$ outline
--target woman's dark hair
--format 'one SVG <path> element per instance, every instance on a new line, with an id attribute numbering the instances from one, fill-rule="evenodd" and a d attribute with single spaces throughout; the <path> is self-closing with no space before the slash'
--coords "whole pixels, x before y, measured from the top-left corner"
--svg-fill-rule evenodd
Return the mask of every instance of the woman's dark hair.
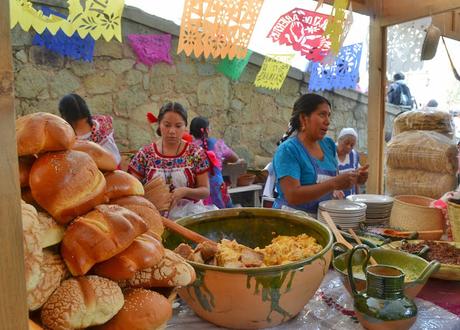
<path id="1" fill-rule="evenodd" d="M 160 109 L 158 117 L 158 124 L 160 124 L 164 117 L 166 113 L 170 112 L 174 112 L 180 115 L 185 122 L 186 127 L 188 123 L 187 118 L 187 111 L 180 103 L 174 102 L 169 102 L 165 104 L 160 108 Z M 158 127 L 156 131 L 156 132 L 158 136 L 161 136 L 161 132 L 159 126 Z"/>
<path id="2" fill-rule="evenodd" d="M 309 116 L 315 111 L 320 104 L 327 103 L 331 108 L 331 103 L 324 97 L 320 95 L 312 93 L 305 94 L 300 96 L 294 104 L 293 111 L 289 123 L 288 129 L 281 139 L 278 143 L 278 145 L 287 140 L 297 129 L 297 131 L 301 129 L 300 115 L 303 114 Z"/>
<path id="3" fill-rule="evenodd" d="M 204 151 L 208 151 L 208 134 L 207 130 L 209 126 L 209 121 L 207 118 L 199 116 L 200 117 L 196 117 L 191 121 L 190 128 L 190 133 L 197 139 L 201 139 L 202 141 L 202 147 L 206 150 Z"/>
<path id="4" fill-rule="evenodd" d="M 59 104 L 59 111 L 62 118 L 72 125 L 72 124 L 81 119 L 86 118 L 89 125 L 91 126 L 93 125 L 91 113 L 84 99 L 80 96 L 74 93 L 65 95 L 60 101 Z"/>

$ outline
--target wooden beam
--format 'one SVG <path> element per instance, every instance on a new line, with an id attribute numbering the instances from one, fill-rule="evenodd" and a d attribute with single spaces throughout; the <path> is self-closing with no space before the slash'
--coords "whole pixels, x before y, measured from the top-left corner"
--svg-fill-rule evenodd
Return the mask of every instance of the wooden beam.
<path id="1" fill-rule="evenodd" d="M 460 8 L 460 0 L 381 0 L 382 4 L 381 25 L 386 26 L 392 25 L 438 14 L 449 11 L 455 10 Z"/>
<path id="2" fill-rule="evenodd" d="M 460 41 L 460 10 L 456 10 L 433 16 L 432 24 L 440 29 L 443 36 L 456 40 Z"/>
<path id="3" fill-rule="evenodd" d="M 385 96 L 386 48 L 386 28 L 381 26 L 378 18 L 370 18 L 369 53 L 369 80 L 368 103 L 368 150 L 369 176 L 366 188 L 367 192 L 378 194 L 383 194 L 383 166 L 385 111 L 385 104 L 384 100 Z"/>
<path id="4" fill-rule="evenodd" d="M 0 263 L 0 328 L 5 329 L 28 329 L 28 310 L 26 300 L 26 293 L 24 271 L 23 236 L 22 229 L 19 180 L 15 127 L 14 94 L 13 88 L 14 82 L 12 58 L 11 37 L 9 24 L 10 20 L 9 1 L 0 1 L 0 144 L 1 142 L 0 173 L 1 177 L 0 184 L 0 240 L 1 244 Z"/>

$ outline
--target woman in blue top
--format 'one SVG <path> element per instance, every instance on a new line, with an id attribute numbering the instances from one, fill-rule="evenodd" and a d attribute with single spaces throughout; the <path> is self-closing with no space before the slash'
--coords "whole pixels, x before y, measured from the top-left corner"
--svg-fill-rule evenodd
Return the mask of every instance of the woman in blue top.
<path id="1" fill-rule="evenodd" d="M 336 147 L 334 141 L 326 135 L 330 123 L 331 107 L 330 102 L 325 98 L 316 94 L 304 94 L 295 103 L 290 121 L 289 128 L 275 154 L 273 162 L 277 181 L 277 190 L 279 194 L 274 204 L 273 208 L 280 208 L 284 205 L 310 213 L 316 213 L 319 202 L 333 198 L 334 191 L 348 189 L 363 179 L 363 175 L 356 172 L 350 172 L 338 175 L 337 170 Z"/>
<path id="2" fill-rule="evenodd" d="M 360 167 L 359 160 L 360 162 L 359 153 L 353 149 L 356 144 L 358 136 L 356 131 L 352 128 L 343 128 L 340 132 L 337 141 L 337 152 L 338 168 L 339 174 L 358 170 L 362 171 L 367 170 L 368 166 Z M 348 189 L 343 191 L 344 195 L 346 196 L 359 193 L 359 185 L 355 185 Z"/>

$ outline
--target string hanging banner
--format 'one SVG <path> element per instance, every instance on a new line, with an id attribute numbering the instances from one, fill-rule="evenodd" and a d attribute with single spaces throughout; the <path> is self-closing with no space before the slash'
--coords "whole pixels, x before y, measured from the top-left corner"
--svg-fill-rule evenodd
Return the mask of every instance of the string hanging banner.
<path id="1" fill-rule="evenodd" d="M 269 89 L 278 90 L 281 88 L 288 74 L 290 67 L 290 63 L 295 56 L 294 54 L 271 54 L 266 57 L 259 72 L 256 77 L 254 84 L 257 87 L 261 87 Z"/>
<path id="2" fill-rule="evenodd" d="M 210 56 L 223 58 L 227 56 L 230 60 L 235 57 L 242 59 L 246 56 L 248 45 L 258 16 L 264 0 L 185 0 L 184 9 L 182 17 L 178 48 L 177 53 L 184 51 L 187 56 L 193 54 L 197 57 L 203 54 L 206 58 Z"/>
<path id="3" fill-rule="evenodd" d="M 14 28 L 18 23 L 24 31 L 28 31 L 32 27 L 37 33 L 42 34 L 46 28 L 52 35 L 56 35 L 57 31 L 61 30 L 70 38 L 76 31 L 82 39 L 89 35 L 96 40 L 102 36 L 106 41 L 110 41 L 114 36 L 118 41 L 122 42 L 121 29 L 121 19 L 124 6 L 124 0 L 86 0 L 83 6 L 80 0 L 67 0 L 68 6 L 68 15 L 66 19 L 53 14 L 46 16 L 42 10 L 35 9 L 29 0 L 10 0 L 10 27 Z"/>
<path id="4" fill-rule="evenodd" d="M 248 50 L 248 51 L 244 59 L 240 59 L 234 58 L 233 60 L 229 60 L 227 57 L 220 61 L 216 68 L 220 72 L 234 81 L 238 80 L 247 65 L 252 54 L 252 50 Z"/>
<path id="5" fill-rule="evenodd" d="M 355 88 L 358 82 L 359 74 L 359 68 L 362 50 L 362 43 L 359 43 L 342 47 L 333 65 L 317 63 L 311 63 L 311 71 L 309 85 L 309 91 L 314 91 L 340 89 L 351 89 Z"/>
<path id="6" fill-rule="evenodd" d="M 130 45 L 135 53 L 137 57 L 138 61 L 148 66 L 151 66 L 155 64 L 160 62 L 164 62 L 170 64 L 174 64 L 170 54 L 171 42 L 171 35 L 167 34 L 156 34 L 146 35 L 132 34 L 127 37 Z"/>
<path id="7" fill-rule="evenodd" d="M 281 16 L 280 16 L 267 35 L 273 42 L 277 42 L 282 45 L 292 46 L 295 51 L 300 51 L 302 55 L 309 60 L 317 62 L 322 60 L 328 54 L 331 44 L 330 40 L 324 34 L 328 21 L 328 15 L 323 14 L 299 8 L 296 8 Z"/>

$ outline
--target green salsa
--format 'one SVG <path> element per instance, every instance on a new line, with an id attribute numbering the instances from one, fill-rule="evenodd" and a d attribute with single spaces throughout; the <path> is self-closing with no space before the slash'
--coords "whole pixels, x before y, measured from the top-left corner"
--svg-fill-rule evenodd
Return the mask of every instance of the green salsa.
<path id="1" fill-rule="evenodd" d="M 365 275 L 363 271 L 362 265 L 356 265 L 352 267 L 353 269 L 353 277 L 357 279 L 363 280 L 367 280 L 366 279 Z M 406 283 L 414 281 L 417 279 L 416 275 L 410 272 L 405 271 L 403 270 L 404 274 L 405 272 L 405 277 L 404 282 Z"/>

